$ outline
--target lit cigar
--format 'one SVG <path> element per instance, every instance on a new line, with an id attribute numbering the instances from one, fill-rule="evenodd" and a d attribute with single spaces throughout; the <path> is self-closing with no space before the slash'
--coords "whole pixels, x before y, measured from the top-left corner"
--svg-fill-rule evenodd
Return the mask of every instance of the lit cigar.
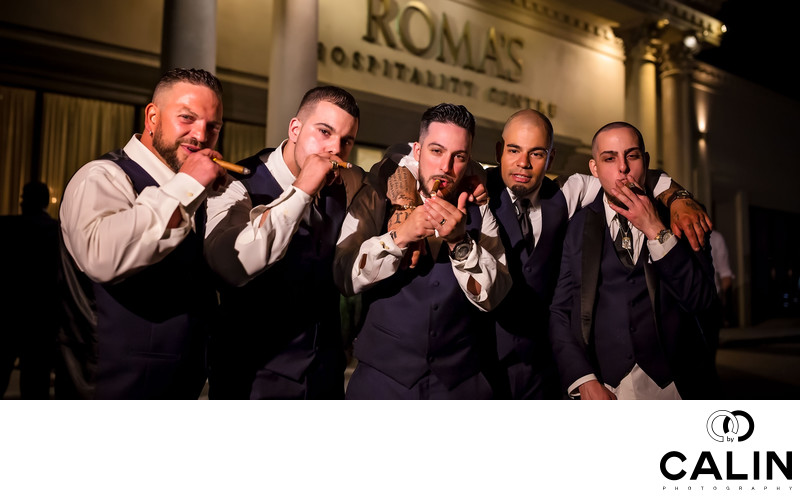
<path id="1" fill-rule="evenodd" d="M 438 180 L 435 180 L 433 185 L 431 189 L 431 194 L 433 195 L 437 194 L 438 191 L 440 186 L 441 181 L 437 179 Z"/>
<path id="2" fill-rule="evenodd" d="M 644 191 L 639 187 L 635 184 L 631 182 L 628 182 L 625 184 L 634 194 L 639 195 L 646 195 Z"/>
<path id="3" fill-rule="evenodd" d="M 248 168 L 229 162 L 220 159 L 214 158 L 212 160 L 218 163 L 222 167 L 227 170 L 241 174 L 246 175 L 250 174 L 250 170 Z"/>
<path id="4" fill-rule="evenodd" d="M 339 168 L 348 168 L 348 169 L 353 167 L 353 164 L 352 164 L 348 162 L 340 162 L 331 159 L 330 161 L 334 169 Z"/>

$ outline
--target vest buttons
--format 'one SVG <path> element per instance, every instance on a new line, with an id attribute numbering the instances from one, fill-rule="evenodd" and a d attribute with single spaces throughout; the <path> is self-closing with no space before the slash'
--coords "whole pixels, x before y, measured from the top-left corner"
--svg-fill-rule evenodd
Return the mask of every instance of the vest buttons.
<path id="1" fill-rule="evenodd" d="M 440 285 L 439 281 L 433 281 L 432 284 L 433 287 L 438 287 Z"/>
<path id="2" fill-rule="evenodd" d="M 439 307 L 438 304 L 434 304 L 433 303 L 432 308 L 434 311 L 438 310 Z"/>

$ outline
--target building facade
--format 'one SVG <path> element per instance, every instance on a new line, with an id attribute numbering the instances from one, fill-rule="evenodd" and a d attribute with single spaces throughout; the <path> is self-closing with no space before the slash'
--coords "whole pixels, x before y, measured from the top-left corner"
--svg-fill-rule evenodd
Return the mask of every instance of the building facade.
<path id="1" fill-rule="evenodd" d="M 53 215 L 67 179 L 85 162 L 123 143 L 141 127 L 142 112 L 163 67 L 203 67 L 216 73 L 223 82 L 225 118 L 220 150 L 232 162 L 280 141 L 304 91 L 319 83 L 341 85 L 359 99 L 362 118 L 353 161 L 369 168 L 387 146 L 416 138 L 422 110 L 442 101 L 465 104 L 479 120 L 473 156 L 487 165 L 495 165 L 494 146 L 507 116 L 522 108 L 536 108 L 550 116 L 555 128 L 557 154 L 553 174 L 588 172 L 591 136 L 600 125 L 613 120 L 627 120 L 642 129 L 654 166 L 665 170 L 706 205 L 727 241 L 736 278 L 734 286 L 738 323 L 746 325 L 785 313 L 800 313 L 797 297 L 799 204 L 795 190 L 800 178 L 793 148 L 800 131 L 800 103 L 694 59 L 702 47 L 718 45 L 725 32 L 722 23 L 711 15 L 721 2 L 680 2 L 672 0 L 258 0 L 142 0 L 133 4 L 87 0 L 64 3 L 30 0 L 0 10 L 0 183 L 2 215 L 17 212 L 20 187 L 31 178 L 46 181 L 53 192 Z"/>

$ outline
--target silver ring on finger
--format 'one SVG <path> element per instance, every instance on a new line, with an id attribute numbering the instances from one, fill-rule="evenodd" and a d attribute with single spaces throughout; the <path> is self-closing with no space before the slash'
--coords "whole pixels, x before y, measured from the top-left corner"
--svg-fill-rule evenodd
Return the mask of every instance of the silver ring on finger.
<path id="1" fill-rule="evenodd" d="M 447 220 L 444 217 L 440 222 L 439 224 L 443 226 L 444 225 L 445 225 Z"/>

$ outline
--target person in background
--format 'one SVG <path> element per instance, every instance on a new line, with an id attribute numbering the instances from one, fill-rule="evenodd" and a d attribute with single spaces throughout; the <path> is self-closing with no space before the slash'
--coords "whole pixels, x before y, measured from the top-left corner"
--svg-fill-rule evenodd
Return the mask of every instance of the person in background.
<path id="1" fill-rule="evenodd" d="M 16 358 L 19 358 L 20 382 L 20 395 L 22 399 L 50 399 L 51 375 L 54 365 L 59 317 L 58 271 L 59 261 L 59 223 L 47 213 L 51 196 L 47 185 L 39 181 L 31 181 L 22 187 L 21 215 L 0 217 L 0 226 L 5 239 L 0 248 L 0 257 L 7 265 L 3 279 L 7 291 L 2 302 L 6 324 L 0 334 L 0 399 L 6 391 Z"/>

